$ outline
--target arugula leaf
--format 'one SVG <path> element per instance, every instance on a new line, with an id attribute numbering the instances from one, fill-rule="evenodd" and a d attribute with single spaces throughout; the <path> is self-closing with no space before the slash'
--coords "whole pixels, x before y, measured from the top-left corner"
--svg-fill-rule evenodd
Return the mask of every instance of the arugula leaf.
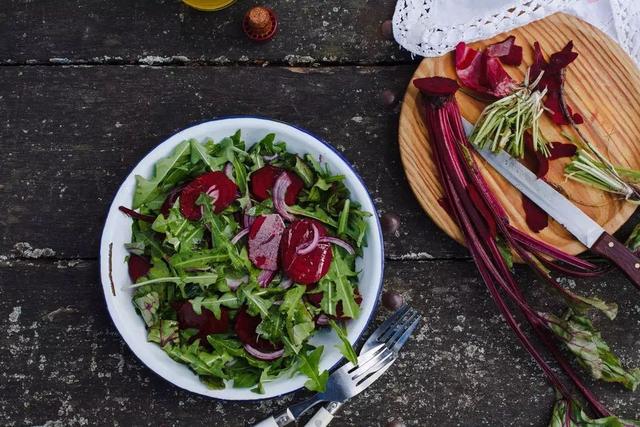
<path id="1" fill-rule="evenodd" d="M 158 344 L 162 347 L 165 347 L 166 345 L 178 343 L 177 342 L 179 338 L 178 331 L 178 325 L 177 321 L 173 320 L 160 320 L 156 325 L 149 329 L 148 336 L 147 338 L 149 342 L 154 342 Z"/>
<path id="2" fill-rule="evenodd" d="M 353 255 L 342 255 L 342 249 L 332 248 L 333 254 L 333 260 L 328 272 L 319 282 L 319 286 L 323 291 L 323 298 L 321 302 L 321 307 L 326 314 L 335 315 L 335 308 L 338 302 L 342 302 L 342 311 L 346 317 L 354 318 L 359 315 L 360 309 L 355 300 L 355 289 L 350 280 L 353 277 L 357 277 L 357 274 L 352 270 L 351 265 L 354 265 Z"/>
<path id="3" fill-rule="evenodd" d="M 154 325 L 158 320 L 157 314 L 160 304 L 159 296 L 157 292 L 151 292 L 141 297 L 135 298 L 134 301 L 135 306 L 139 309 L 141 315 L 147 326 L 150 327 Z"/>
<path id="4" fill-rule="evenodd" d="M 148 179 L 136 174 L 136 187 L 133 199 L 133 209 L 137 209 L 151 199 L 156 198 L 159 194 L 159 186 L 172 171 L 175 168 L 188 160 L 190 153 L 190 146 L 188 141 L 183 141 L 175 148 L 171 155 L 158 161 L 155 166 L 152 179 Z"/>
<path id="5" fill-rule="evenodd" d="M 328 380 L 329 374 L 327 370 L 324 370 L 321 374 L 319 371 L 319 362 L 324 348 L 323 346 L 319 346 L 312 351 L 308 353 L 305 351 L 300 351 L 297 355 L 299 366 L 298 370 L 309 378 L 305 383 L 305 387 L 311 391 L 324 392 L 326 388 L 326 384 Z"/>
<path id="6" fill-rule="evenodd" d="M 315 175 L 313 171 L 306 162 L 299 157 L 295 155 L 295 163 L 293 168 L 297 175 L 303 180 L 305 187 L 309 188 L 314 184 Z"/>
<path id="7" fill-rule="evenodd" d="M 185 251 L 191 251 L 196 247 L 200 245 L 204 236 L 204 228 L 201 224 L 192 222 L 182 216 L 179 207 L 179 202 L 176 202 L 170 210 L 168 218 L 165 218 L 162 214 L 158 216 L 152 225 L 152 229 L 157 232 L 165 234 L 165 244 L 172 247 L 174 251 L 178 252 Z"/>
<path id="8" fill-rule="evenodd" d="M 263 319 L 269 317 L 269 310 L 273 302 L 271 299 L 266 299 L 260 296 L 260 294 L 254 290 L 251 290 L 246 288 L 242 288 L 242 291 L 246 298 L 248 305 L 248 313 L 253 316 L 260 314 Z"/>
<path id="9" fill-rule="evenodd" d="M 338 223 L 337 231 L 338 235 L 342 235 L 345 234 L 349 215 L 350 201 L 350 199 L 346 198 L 344 202 L 343 209 L 340 215 Z"/>
<path id="10" fill-rule="evenodd" d="M 256 333 L 261 337 L 270 341 L 275 342 L 279 342 L 285 325 L 285 321 L 278 311 L 277 307 L 272 307 L 269 312 L 269 315 L 263 319 L 256 329 Z"/>
<path id="11" fill-rule="evenodd" d="M 229 258 L 227 254 L 217 249 L 206 249 L 201 251 L 191 252 L 186 252 L 186 251 L 178 253 L 172 256 L 169 261 L 170 265 L 177 269 L 183 270 L 186 269 L 201 269 L 208 268 L 217 263 L 221 263 L 227 261 Z"/>
<path id="12" fill-rule="evenodd" d="M 337 228 L 338 224 L 336 220 L 330 217 L 328 213 L 318 206 L 316 206 L 313 208 L 304 208 L 297 205 L 288 206 L 288 210 L 293 214 L 303 216 L 315 219 L 334 228 Z"/>
<path id="13" fill-rule="evenodd" d="M 220 320 L 221 314 L 221 305 L 231 308 L 237 309 L 240 305 L 240 299 L 234 293 L 228 292 L 219 297 L 214 295 L 206 297 L 200 296 L 189 300 L 195 313 L 199 315 L 202 314 L 202 307 L 214 313 L 215 318 Z"/>
<path id="14" fill-rule="evenodd" d="M 233 267 L 237 270 L 251 270 L 252 265 L 247 256 L 241 256 L 235 244 L 231 243 L 229 235 L 233 233 L 232 226 L 229 222 L 225 225 L 224 220 L 220 215 L 214 214 L 211 205 L 211 198 L 204 193 L 197 199 L 197 203 L 203 207 L 204 213 L 203 217 L 209 226 L 211 233 L 214 245 L 218 249 L 226 252 Z M 237 227 L 237 222 L 232 225 Z"/>
<path id="15" fill-rule="evenodd" d="M 207 335 L 207 340 L 212 347 L 220 354 L 227 353 L 233 356 L 243 356 L 245 353 L 242 344 L 239 340 L 230 337 L 226 335 L 218 334 Z"/>
<path id="16" fill-rule="evenodd" d="M 194 139 L 189 140 L 190 144 L 191 156 L 191 162 L 194 164 L 201 160 L 205 164 L 210 171 L 220 171 L 226 162 L 225 158 L 215 157 L 211 156 L 207 151 L 205 147 L 196 140 Z"/>
<path id="17" fill-rule="evenodd" d="M 329 322 L 331 327 L 336 333 L 336 334 L 341 341 L 341 344 L 337 345 L 336 346 L 345 357 L 348 361 L 356 365 L 358 364 L 357 355 L 350 342 L 347 335 L 346 330 L 343 326 L 338 325 L 332 318 Z"/>
<path id="18" fill-rule="evenodd" d="M 570 309 L 562 318 L 546 313 L 541 314 L 554 334 L 562 340 L 567 347 L 577 358 L 579 364 L 589 371 L 593 378 L 603 380 L 607 382 L 617 382 L 634 392 L 640 382 L 640 369 L 625 370 L 622 366 L 620 360 L 612 351 L 588 318 L 583 315 L 576 314 Z"/>
<path id="19" fill-rule="evenodd" d="M 306 286 L 298 285 L 290 288 L 286 291 L 282 304 L 280 306 L 280 311 L 286 314 L 287 319 L 292 320 L 294 319 L 300 303 L 302 302 L 302 298 L 306 291 Z"/>

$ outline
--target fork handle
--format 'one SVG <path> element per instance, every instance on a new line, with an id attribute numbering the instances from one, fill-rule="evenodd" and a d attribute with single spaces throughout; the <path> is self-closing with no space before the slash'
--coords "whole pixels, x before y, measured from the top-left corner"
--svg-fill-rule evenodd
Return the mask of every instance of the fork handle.
<path id="1" fill-rule="evenodd" d="M 305 427 L 326 427 L 332 420 L 334 418 L 334 414 L 341 408 L 343 404 L 339 402 L 332 401 L 327 404 L 319 409 L 309 421 L 305 425 Z"/>
<path id="2" fill-rule="evenodd" d="M 295 421 L 295 418 L 288 408 L 286 410 L 279 414 L 275 416 L 271 416 L 265 419 L 254 425 L 254 427 L 282 427 L 287 425 Z"/>

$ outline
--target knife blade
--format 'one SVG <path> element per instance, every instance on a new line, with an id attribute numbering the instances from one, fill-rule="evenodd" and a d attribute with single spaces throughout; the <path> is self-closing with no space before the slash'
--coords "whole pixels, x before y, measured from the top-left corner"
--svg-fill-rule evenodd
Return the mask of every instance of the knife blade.
<path id="1" fill-rule="evenodd" d="M 632 282 L 636 286 L 640 288 L 640 259 L 627 248 L 608 233 L 604 229 L 564 196 L 543 180 L 538 178 L 517 160 L 503 151 L 496 153 L 475 147 L 476 151 L 499 173 L 510 183 L 559 223 L 578 240 L 595 253 L 607 258 L 620 268 Z"/>

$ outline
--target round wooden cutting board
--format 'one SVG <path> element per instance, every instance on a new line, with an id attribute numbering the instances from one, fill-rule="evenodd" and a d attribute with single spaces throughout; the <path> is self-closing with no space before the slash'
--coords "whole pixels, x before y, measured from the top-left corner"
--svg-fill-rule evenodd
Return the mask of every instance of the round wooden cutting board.
<path id="1" fill-rule="evenodd" d="M 569 105 L 584 116 L 585 123 L 579 126 L 585 134 L 614 164 L 640 169 L 640 72 L 631 59 L 613 40 L 591 25 L 572 16 L 559 13 L 490 39 L 472 44 L 474 48 L 481 48 L 515 34 L 517 44 L 523 46 L 524 60 L 520 67 L 505 67 L 510 75 L 518 81 L 522 81 L 525 72 L 532 62 L 532 46 L 535 41 L 539 42 L 546 56 L 561 49 L 568 41 L 573 40 L 578 57 L 568 68 L 565 86 Z M 462 234 L 455 223 L 438 202 L 443 194 L 424 123 L 422 106 L 417 89 L 409 82 L 399 120 L 399 140 L 401 156 L 408 180 L 420 204 L 440 228 L 462 244 Z M 617 197 L 564 178 L 563 170 L 569 159 L 551 160 L 547 180 L 563 191 L 566 196 L 610 233 L 615 232 L 633 213 L 635 206 Z M 476 155 L 486 180 L 507 211 L 512 224 L 531 235 L 571 254 L 580 253 L 586 249 L 560 225 L 551 219 L 548 227 L 536 234 L 529 230 L 525 222 L 520 193 Z M 437 58 L 426 58 L 419 65 L 412 79 L 430 76 L 445 76 L 456 79 L 453 52 Z M 458 90 L 456 98 L 464 118 L 474 124 L 485 105 Z M 569 126 L 558 127 L 544 114 L 541 125 L 542 134 L 550 141 L 568 142 L 561 137 L 561 131 L 572 133 Z"/>

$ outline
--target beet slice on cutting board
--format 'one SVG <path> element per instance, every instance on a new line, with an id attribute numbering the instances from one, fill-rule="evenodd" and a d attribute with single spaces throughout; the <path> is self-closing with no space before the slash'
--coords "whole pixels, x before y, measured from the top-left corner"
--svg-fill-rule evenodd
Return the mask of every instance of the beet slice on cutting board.
<path id="1" fill-rule="evenodd" d="M 148 272 L 152 266 L 148 257 L 141 256 L 130 253 L 128 261 L 128 269 L 129 275 L 133 283 L 136 283 L 139 278 L 145 276 Z"/>
<path id="2" fill-rule="evenodd" d="M 274 271 L 278 269 L 278 253 L 281 240 L 285 227 L 282 218 L 277 214 L 270 214 L 257 217 L 250 228 L 248 241 L 249 253 L 249 257 L 253 264 L 260 269 Z"/>
<path id="3" fill-rule="evenodd" d="M 308 253 L 303 255 L 298 253 L 298 248 L 307 244 L 313 240 L 314 229 L 313 224 L 321 237 L 326 236 L 326 229 L 322 224 L 316 221 L 308 219 L 302 219 L 293 222 L 284 232 L 280 246 L 280 254 L 282 267 L 288 277 L 298 283 L 305 284 L 312 284 L 317 282 L 328 272 L 332 259 L 331 243 L 318 243 L 315 249 Z"/>
<path id="4" fill-rule="evenodd" d="M 219 213 L 236 200 L 238 193 L 238 186 L 232 181 L 221 171 L 215 171 L 206 173 L 196 178 L 184 187 L 180 195 L 180 210 L 183 216 L 190 220 L 197 220 L 201 218 L 201 211 L 200 206 L 195 203 L 202 192 L 207 193 L 211 195 L 214 200 L 213 204 L 215 213 Z"/>
<path id="5" fill-rule="evenodd" d="M 252 316 L 247 313 L 246 307 L 242 307 L 238 312 L 235 321 L 235 325 L 234 329 L 240 341 L 257 349 L 264 352 L 272 352 L 281 349 L 283 346 L 278 346 L 267 340 L 261 338 L 257 335 L 256 330 L 257 326 L 261 323 L 261 316 Z"/>
<path id="6" fill-rule="evenodd" d="M 281 173 L 286 173 L 289 177 L 291 182 L 285 194 L 285 203 L 288 205 L 295 205 L 300 190 L 304 187 L 304 183 L 300 177 L 294 172 L 290 171 L 286 171 L 280 168 L 270 165 L 266 165 L 252 173 L 250 180 L 250 184 L 251 192 L 256 200 L 261 201 L 265 200 L 271 197 L 271 193 L 275 182 Z"/>
<path id="7" fill-rule="evenodd" d="M 206 347 L 208 343 L 206 339 L 207 335 L 223 333 L 229 331 L 229 311 L 225 308 L 221 308 L 221 314 L 220 319 L 216 318 L 213 312 L 202 307 L 201 314 L 197 314 L 194 310 L 190 302 L 186 301 L 175 302 L 173 306 L 177 313 L 177 318 L 180 329 L 188 329 L 193 328 L 198 330 L 198 333 L 191 338 L 190 343 L 200 338 L 200 343 Z"/>

